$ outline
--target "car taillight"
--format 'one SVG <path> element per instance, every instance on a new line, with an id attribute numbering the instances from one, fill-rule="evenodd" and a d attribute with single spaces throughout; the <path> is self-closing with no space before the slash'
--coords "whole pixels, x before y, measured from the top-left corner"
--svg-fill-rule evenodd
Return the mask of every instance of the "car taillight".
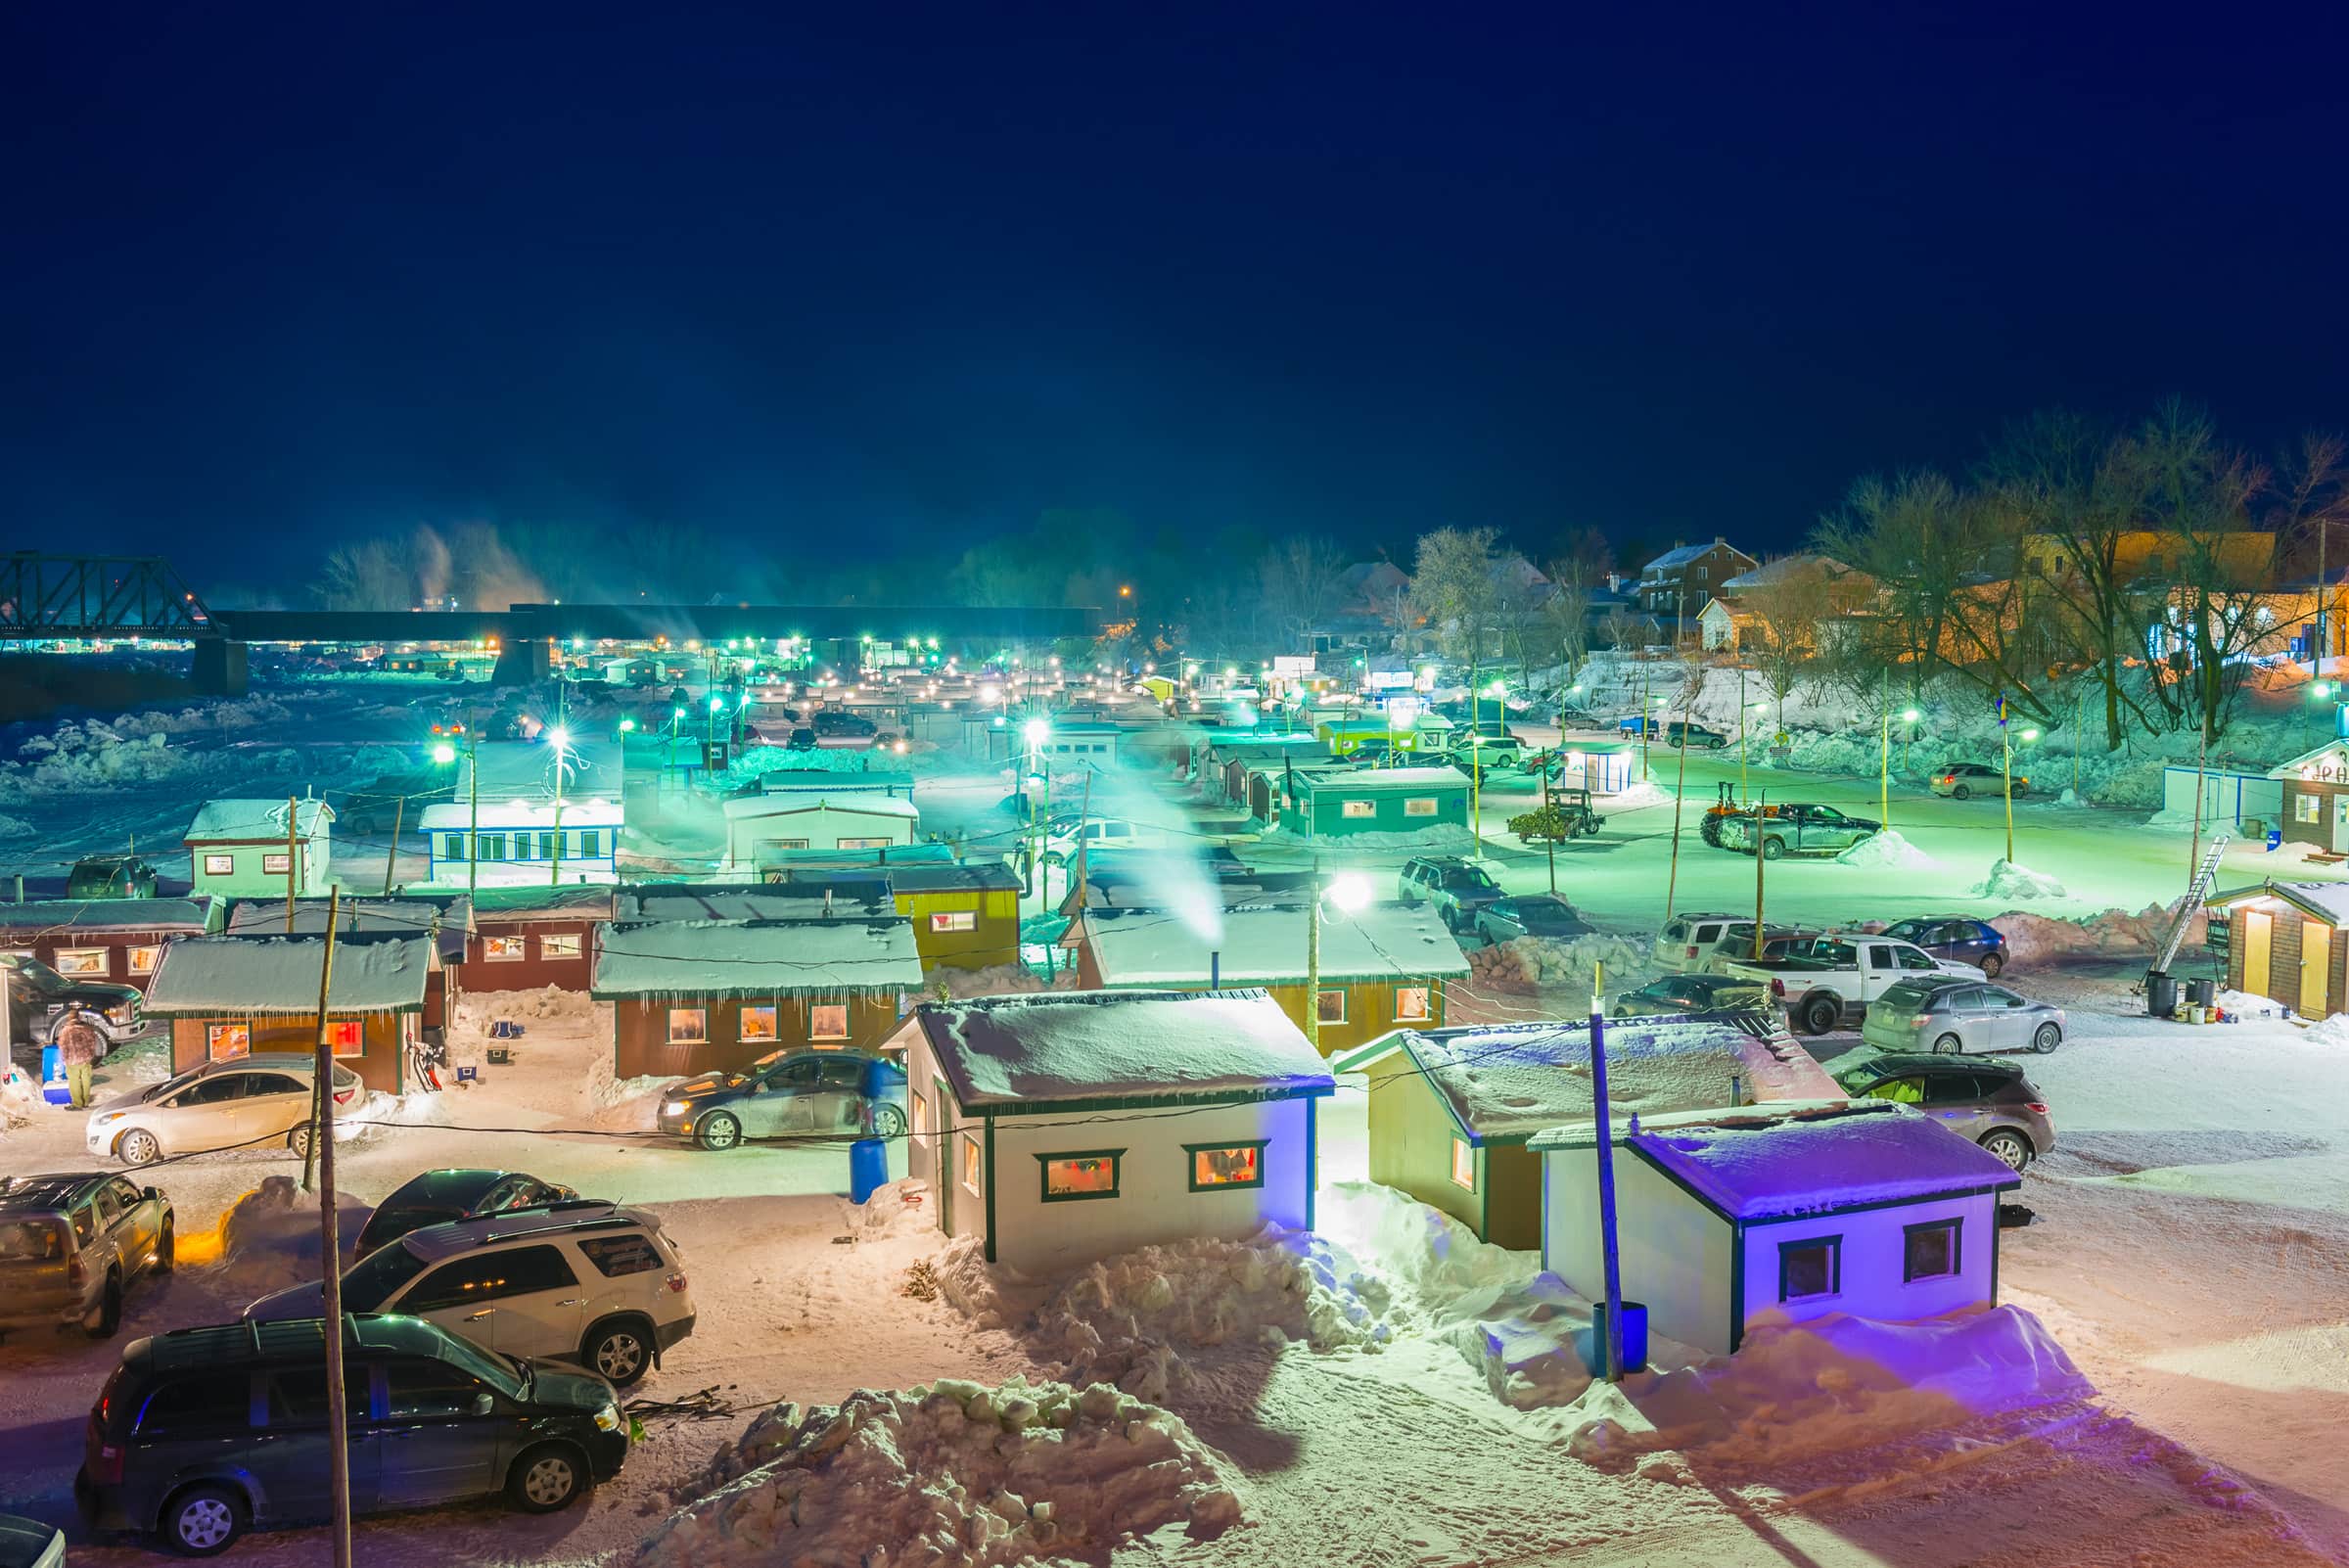
<path id="1" fill-rule="evenodd" d="M 2050 1114 L 2050 1106 L 2044 1102 L 2033 1101 L 2026 1103 L 2026 1109 L 2036 1114 L 2045 1115 Z"/>
<path id="2" fill-rule="evenodd" d="M 1773 977 L 1770 982 L 1771 994 L 1774 999 L 1782 1001 L 1785 994 L 1784 983 L 1782 979 Z"/>
<path id="3" fill-rule="evenodd" d="M 1685 947 L 1684 957 L 1692 959 L 1698 956 L 1698 947 L 1694 945 L 1690 945 Z"/>
<path id="4" fill-rule="evenodd" d="M 117 1486 L 122 1483 L 124 1472 L 124 1452 L 123 1447 L 101 1443 L 95 1447 L 94 1453 L 88 1461 L 91 1481 L 96 1484 Z"/>
<path id="5" fill-rule="evenodd" d="M 86 1265 L 82 1257 L 77 1254 L 69 1263 L 67 1273 L 68 1284 L 77 1290 L 85 1287 L 89 1277 Z"/>
<path id="6" fill-rule="evenodd" d="M 672 1293 L 682 1293 L 687 1289 L 688 1283 L 687 1276 L 680 1272 L 669 1274 L 665 1281 L 667 1286 Z"/>
<path id="7" fill-rule="evenodd" d="M 334 1101 L 339 1105 L 350 1103 L 355 1096 L 356 1088 L 350 1089 L 336 1089 L 333 1094 Z"/>
<path id="8" fill-rule="evenodd" d="M 1909 1022 L 1911 1028 L 1922 1028 L 1930 1022 L 1930 1014 L 1919 1014 L 1911 1017 Z"/>

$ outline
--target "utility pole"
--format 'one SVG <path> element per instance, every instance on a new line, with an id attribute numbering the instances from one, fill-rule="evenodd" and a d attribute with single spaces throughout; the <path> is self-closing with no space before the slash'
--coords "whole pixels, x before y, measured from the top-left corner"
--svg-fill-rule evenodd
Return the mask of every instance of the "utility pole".
<path id="1" fill-rule="evenodd" d="M 287 884 L 285 917 L 285 932 L 290 936 L 295 933 L 297 888 L 298 884 L 297 861 L 299 839 L 299 802 L 291 795 L 288 799 L 287 870 Z"/>
<path id="2" fill-rule="evenodd" d="M 347 1444 L 348 1415 L 345 1385 L 345 1360 L 334 1148 L 333 1052 L 329 1035 L 328 1012 L 339 907 L 339 892 L 333 891 L 323 955 L 315 1047 L 315 1112 L 309 1143 L 317 1165 L 322 1257 L 323 1316 L 329 1430 L 327 1443 L 332 1515 L 333 1568 L 351 1568 L 350 1530 L 351 1503 Z"/>
<path id="3" fill-rule="evenodd" d="M 467 727 L 467 764 L 470 817 L 467 859 L 469 896 L 478 889 L 479 848 L 478 729 L 470 713 Z"/>
<path id="4" fill-rule="evenodd" d="M 1756 867 L 1756 901 L 1751 956 L 1757 962 L 1763 955 L 1764 934 L 1765 889 L 1767 790 L 1764 790 L 1754 807 L 1751 817 Z"/>
<path id="5" fill-rule="evenodd" d="M 384 893 L 387 898 L 392 894 L 397 841 L 404 818 L 405 794 L 401 794 L 396 801 L 394 824 L 390 842 L 387 848 L 387 865 L 384 886 Z"/>
<path id="6" fill-rule="evenodd" d="M 2000 721 L 2002 744 L 2003 790 L 2004 809 L 2005 859 L 2010 865 L 2013 861 L 2013 839 L 2011 757 L 2011 736 L 2004 702 L 2002 697 L 2000 712 Z"/>
<path id="7" fill-rule="evenodd" d="M 1750 752 L 1750 714 L 1746 699 L 1746 668 L 1739 665 L 1739 725 L 1740 759 L 1739 801 L 1741 805 L 1748 799 L 1748 760 Z"/>
<path id="8" fill-rule="evenodd" d="M 1556 897 L 1555 861 L 1556 823 L 1550 817 L 1551 802 L 1550 788 L 1551 772 L 1560 765 L 1559 755 L 1554 749 L 1549 763 L 1542 774 L 1543 821 L 1551 829 L 1545 836 L 1549 895 Z"/>
<path id="9" fill-rule="evenodd" d="M 1308 929 L 1305 1033 L 1317 1053 L 1320 1049 L 1319 1017 L 1321 904 L 1321 859 L 1317 852 L 1313 856 L 1311 882 L 1309 886 L 1309 924 Z"/>
<path id="10" fill-rule="evenodd" d="M 1623 1312 L 1612 1150 L 1612 1130 L 1604 1038 L 1603 961 L 1594 965 L 1590 1020 L 1593 1117 L 1596 1132 L 1597 1175 L 1603 1281 L 1604 1373 L 1610 1383 L 1619 1383 L 1623 1378 L 1622 1340 Z"/>
<path id="11" fill-rule="evenodd" d="M 1668 923 L 1671 918 L 1677 890 L 1677 867 L 1681 830 L 1687 753 L 1689 749 L 1687 735 L 1684 729 L 1679 758 L 1675 796 L 1675 807 L 1665 918 Z"/>
<path id="12" fill-rule="evenodd" d="M 1885 668 L 1881 701 L 1880 727 L 1880 793 L 1879 823 L 1885 828 L 1889 829 L 1889 666 Z"/>

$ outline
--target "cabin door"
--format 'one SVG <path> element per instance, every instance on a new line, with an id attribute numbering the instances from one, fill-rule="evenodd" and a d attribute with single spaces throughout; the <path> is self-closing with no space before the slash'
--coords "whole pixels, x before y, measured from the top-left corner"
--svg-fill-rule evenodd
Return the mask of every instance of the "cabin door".
<path id="1" fill-rule="evenodd" d="M 2327 975 L 2331 928 L 2323 922 L 2305 921 L 2301 937 L 2301 965 L 2297 1009 L 2304 1018 L 2319 1019 L 2327 1015 Z"/>
<path id="2" fill-rule="evenodd" d="M 2252 993 L 2272 996 L 2271 962 L 2273 915 L 2265 911 L 2251 910 L 2245 913 L 2243 948 L 2243 988 Z"/>

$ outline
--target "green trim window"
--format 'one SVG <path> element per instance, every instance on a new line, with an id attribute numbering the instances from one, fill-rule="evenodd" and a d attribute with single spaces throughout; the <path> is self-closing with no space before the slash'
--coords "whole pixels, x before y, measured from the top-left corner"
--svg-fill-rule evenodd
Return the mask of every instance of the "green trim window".
<path id="1" fill-rule="evenodd" d="M 1264 1152 L 1268 1140 L 1259 1139 L 1233 1143 L 1182 1145 L 1186 1155 L 1189 1190 L 1193 1192 L 1261 1187 L 1265 1185 Z"/>
<path id="2" fill-rule="evenodd" d="M 1124 1148 L 1041 1154 L 1036 1154 L 1040 1169 L 1040 1200 L 1046 1203 L 1118 1198 Z"/>
<path id="3" fill-rule="evenodd" d="M 601 830 L 581 830 L 577 836 L 577 854 L 584 858 L 600 857 L 602 853 L 602 837 Z"/>
<path id="4" fill-rule="evenodd" d="M 1341 802 L 1341 817 L 1347 819 L 1367 819 L 1376 817 L 1376 806 L 1374 802 L 1366 800 L 1351 800 Z"/>
<path id="5" fill-rule="evenodd" d="M 502 861 L 505 857 L 505 835 L 501 833 L 479 835 L 476 841 L 476 858 L 482 861 Z"/>
<path id="6" fill-rule="evenodd" d="M 554 831 L 542 831 L 537 835 L 538 849 L 538 857 L 547 860 L 560 859 L 561 835 Z"/>
<path id="7" fill-rule="evenodd" d="M 1841 1234 L 1779 1243 L 1779 1271 L 1777 1300 L 1781 1303 L 1833 1296 L 1840 1292 L 1840 1269 Z"/>
<path id="8" fill-rule="evenodd" d="M 982 1176 L 985 1166 L 985 1154 L 979 1138 L 968 1132 L 961 1134 L 961 1152 L 959 1177 L 960 1185 L 976 1196 L 983 1193 Z"/>
<path id="9" fill-rule="evenodd" d="M 1393 1021 L 1400 1023 L 1432 1021 L 1432 1007 L 1433 988 L 1429 985 L 1397 987 L 1394 993 Z"/>
<path id="10" fill-rule="evenodd" d="M 1454 1135 L 1451 1141 L 1451 1178 L 1454 1184 L 1471 1193 L 1477 1191 L 1475 1149 L 1465 1140 Z"/>
<path id="11" fill-rule="evenodd" d="M 1316 997 L 1317 1021 L 1321 1024 L 1344 1024 L 1347 1020 L 1347 991 L 1342 988 L 1328 988 L 1318 991 Z"/>
<path id="12" fill-rule="evenodd" d="M 455 862 L 463 862 L 467 858 L 465 834 L 456 832 L 450 832 L 442 835 L 441 858 Z"/>
<path id="13" fill-rule="evenodd" d="M 1904 1226 L 1904 1283 L 1934 1280 L 1956 1276 L 1961 1272 L 1961 1220 L 1951 1218 Z"/>
<path id="14" fill-rule="evenodd" d="M 672 1044 L 685 1043 L 700 1044 L 708 1041 L 707 1009 L 698 1008 L 670 1008 L 667 1010 L 668 1041 Z"/>
<path id="15" fill-rule="evenodd" d="M 814 1041 L 847 1040 L 850 1037 L 849 1004 L 845 999 L 837 1002 L 811 1002 L 809 1006 L 809 1038 Z"/>
<path id="16" fill-rule="evenodd" d="M 207 853 L 203 856 L 204 873 L 207 875 L 219 876 L 230 875 L 234 873 L 234 859 L 231 853 Z"/>

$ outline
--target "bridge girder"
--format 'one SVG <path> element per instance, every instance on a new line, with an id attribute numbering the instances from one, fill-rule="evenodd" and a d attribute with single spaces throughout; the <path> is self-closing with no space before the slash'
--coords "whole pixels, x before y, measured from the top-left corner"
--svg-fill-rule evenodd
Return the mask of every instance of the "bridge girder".
<path id="1" fill-rule="evenodd" d="M 219 634 L 208 610 L 163 557 L 72 556 L 22 551 L 0 555 L 0 641 L 57 637 L 152 636 L 165 638 L 209 638 Z"/>

